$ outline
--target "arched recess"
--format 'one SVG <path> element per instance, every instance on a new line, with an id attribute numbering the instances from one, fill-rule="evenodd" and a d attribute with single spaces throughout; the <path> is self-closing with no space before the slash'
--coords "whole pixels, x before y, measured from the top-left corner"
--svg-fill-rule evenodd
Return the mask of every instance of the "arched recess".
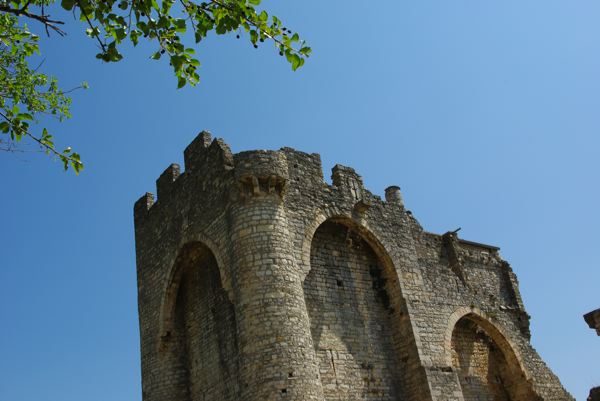
<path id="1" fill-rule="evenodd" d="M 457 372 L 465 401 L 541 401 L 542 399 L 534 390 L 530 379 L 518 354 L 510 341 L 503 331 L 484 317 L 482 312 L 470 309 L 458 311 L 451 318 L 451 332 L 447 333 L 447 361 Z"/>
<path id="2" fill-rule="evenodd" d="M 194 242 L 185 245 L 181 250 L 174 266 L 163 304 L 163 334 L 159 351 L 169 371 L 163 373 L 172 378 L 177 387 L 174 391 L 180 399 L 188 401 L 219 400 L 235 401 L 239 400 L 238 375 L 239 375 L 236 321 L 234 308 L 222 284 L 219 266 L 213 252 L 201 242 Z"/>
<path id="3" fill-rule="evenodd" d="M 194 240 L 185 242 L 181 247 L 173 264 L 167 273 L 161 302 L 159 320 L 159 341 L 168 340 L 174 324 L 176 302 L 182 275 L 184 271 L 184 267 L 193 262 L 193 259 L 200 249 L 211 253 L 215 259 L 218 267 L 221 283 L 230 299 L 233 303 L 231 285 L 230 280 L 224 269 L 225 263 L 216 245 L 203 236 L 197 235 Z M 163 343 L 158 346 L 162 347 Z"/>
<path id="4" fill-rule="evenodd" d="M 408 366 L 418 366 L 416 349 L 397 275 L 390 257 L 376 237 L 350 219 L 337 217 L 328 219 L 317 227 L 311 242 L 310 259 L 310 269 L 303 283 L 305 300 L 310 319 L 313 342 L 319 362 L 325 400 L 381 400 L 411 399 L 405 393 Z"/>

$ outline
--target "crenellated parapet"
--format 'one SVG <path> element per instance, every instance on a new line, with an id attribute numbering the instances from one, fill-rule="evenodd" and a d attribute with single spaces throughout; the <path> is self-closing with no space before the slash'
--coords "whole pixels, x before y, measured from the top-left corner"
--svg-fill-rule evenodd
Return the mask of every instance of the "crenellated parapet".
<path id="1" fill-rule="evenodd" d="M 217 170 L 223 169 L 227 170 L 233 167 L 233 156 L 229 147 L 223 140 L 218 138 L 211 140 L 211 134 L 206 131 L 202 131 L 188 146 L 184 151 L 184 157 L 186 172 L 200 174 L 208 172 L 204 169 L 209 168 Z"/>
<path id="2" fill-rule="evenodd" d="M 137 217 L 144 218 L 149 210 L 156 204 L 177 203 L 178 199 L 169 202 L 173 194 L 180 198 L 193 187 L 195 191 L 201 188 L 201 193 L 218 192 L 226 187 L 232 200 L 242 200 L 260 196 L 275 195 L 282 199 L 288 189 L 293 189 L 297 192 L 329 187 L 324 181 L 320 157 L 317 153 L 309 154 L 289 148 L 283 148 L 277 151 L 266 150 L 246 151 L 234 154 L 222 139 L 213 139 L 210 133 L 202 131 L 184 151 L 185 172 L 176 164 L 172 164 L 166 168 L 156 181 L 156 197 L 150 193 L 143 195 L 135 209 Z M 352 205 L 353 211 L 360 214 L 368 210 L 373 200 L 404 208 L 399 186 L 392 186 L 387 189 L 385 202 L 366 190 L 361 177 L 354 169 L 337 164 L 332 169 L 332 185 L 337 197 Z M 219 200 L 223 197 L 221 193 Z"/>
<path id="3" fill-rule="evenodd" d="M 356 173 L 356 171 L 352 168 L 337 164 L 332 168 L 332 178 L 333 186 L 339 189 L 349 195 L 352 200 L 359 201 L 364 199 L 364 187 L 362 177 Z"/>
<path id="4" fill-rule="evenodd" d="M 184 169 L 172 163 L 156 178 L 156 196 L 147 192 L 134 204 L 143 391 L 145 401 L 325 401 L 352 400 L 462 401 L 466 399 L 500 399 L 499 383 L 511 383 L 504 391 L 513 399 L 572 400 L 529 343 L 529 321 L 512 267 L 499 256 L 499 248 L 458 238 L 457 230 L 441 235 L 426 232 L 405 206 L 399 186 L 388 186 L 383 199 L 365 188 L 362 178 L 354 169 L 337 164 L 331 170 L 331 185 L 324 180 L 320 155 L 287 148 L 233 153 L 226 143 L 203 130 L 184 151 Z M 494 382 L 488 382 L 491 376 L 472 376 L 487 371 L 494 372 Z"/>
<path id="5" fill-rule="evenodd" d="M 180 174 L 180 166 L 177 164 L 171 164 L 160 176 L 156 181 L 156 185 L 157 193 L 158 198 L 166 200 L 170 196 L 173 191 L 175 181 L 179 178 Z"/>
<path id="6" fill-rule="evenodd" d="M 199 195 L 208 195 L 216 190 L 222 189 L 223 183 L 227 180 L 234 165 L 233 156 L 229 147 L 223 140 L 217 138 L 213 140 L 210 133 L 203 131 L 192 141 L 184 151 L 185 171 L 183 172 L 178 164 L 170 164 L 156 180 L 156 199 L 152 193 L 144 194 L 136 204 L 135 211 L 135 219 L 145 219 L 152 207 L 160 205 L 163 210 L 169 207 L 176 209 L 178 204 L 188 191 L 200 191 Z M 170 203 L 173 206 L 165 206 Z"/>

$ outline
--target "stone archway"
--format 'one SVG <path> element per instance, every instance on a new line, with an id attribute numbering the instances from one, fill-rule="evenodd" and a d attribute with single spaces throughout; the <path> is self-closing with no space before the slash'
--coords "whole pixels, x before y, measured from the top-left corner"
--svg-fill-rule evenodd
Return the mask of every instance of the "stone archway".
<path id="1" fill-rule="evenodd" d="M 303 285 L 306 304 L 311 324 L 311 332 L 320 368 L 324 394 L 327 401 L 376 400 L 396 400 L 405 398 L 402 388 L 402 373 L 409 357 L 401 358 L 401 354 L 408 354 L 406 336 L 401 335 L 401 325 L 409 325 L 403 309 L 398 277 L 387 254 L 382 254 L 382 247 L 372 246 L 352 221 L 337 218 L 323 221 L 315 231 L 311 242 L 310 268 Z"/>
<path id="2" fill-rule="evenodd" d="M 177 383 L 177 393 L 185 395 L 181 398 L 190 401 L 201 401 L 209 399 L 228 401 L 237 401 L 239 397 L 238 378 L 239 374 L 235 311 L 222 284 L 219 266 L 213 252 L 201 242 L 194 242 L 185 245 L 177 258 L 166 294 L 162 316 L 165 320 L 163 324 L 162 350 L 163 358 L 170 361 L 172 380 Z"/>
<path id="3" fill-rule="evenodd" d="M 480 315 L 472 311 L 461 316 L 453 322 L 451 335 L 448 346 L 450 362 L 457 373 L 465 401 L 541 401 L 541 397 L 536 394 L 521 362 L 510 342 L 495 325 Z"/>

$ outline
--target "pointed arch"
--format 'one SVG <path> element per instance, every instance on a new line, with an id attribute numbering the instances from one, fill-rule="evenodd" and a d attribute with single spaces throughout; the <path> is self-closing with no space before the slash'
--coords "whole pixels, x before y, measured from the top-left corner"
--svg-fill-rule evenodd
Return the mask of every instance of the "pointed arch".
<path id="1" fill-rule="evenodd" d="M 167 273 L 165 284 L 161 299 L 159 317 L 159 331 L 158 336 L 159 342 L 168 338 L 174 327 L 175 312 L 176 302 L 182 275 L 185 267 L 202 255 L 211 254 L 216 261 L 222 285 L 231 301 L 233 302 L 230 279 L 226 273 L 224 261 L 218 248 L 214 243 L 203 236 L 197 236 L 197 239 L 184 243 L 180 248 L 174 262 Z"/>
<path id="2" fill-rule="evenodd" d="M 460 308 L 450 316 L 445 340 L 446 363 L 457 371 L 462 390 L 466 401 L 478 399 L 486 400 L 527 401 L 542 400 L 534 391 L 530 376 L 517 349 L 501 327 L 492 323 L 490 318 L 483 312 L 476 308 Z"/>
<path id="3" fill-rule="evenodd" d="M 305 299 L 311 325 L 311 332 L 320 367 L 323 386 L 326 400 L 351 399 L 370 399 L 374 397 L 379 400 L 409 399 L 405 389 L 411 387 L 404 380 L 418 380 L 418 374 L 407 373 L 410 368 L 420 365 L 412 330 L 401 289 L 399 277 L 392 259 L 381 242 L 368 228 L 345 216 L 334 215 L 329 217 L 323 214 L 318 217 L 308 229 L 303 246 L 303 263 L 306 275 L 303 284 Z"/>
<path id="4" fill-rule="evenodd" d="M 307 225 L 301 247 L 301 258 L 302 268 L 305 278 L 311 267 L 311 250 L 313 243 L 314 236 L 318 228 L 327 221 L 341 224 L 354 231 L 364 239 L 375 252 L 380 259 L 386 269 L 392 271 L 396 271 L 395 266 L 385 247 L 373 232 L 366 226 L 357 222 L 349 217 L 338 213 L 334 210 L 323 210 L 316 215 L 318 216 Z"/>
<path id="5" fill-rule="evenodd" d="M 478 308 L 463 307 L 456 310 L 449 318 L 445 338 L 446 362 L 450 367 L 452 364 L 452 352 L 451 345 L 453 332 L 458 321 L 464 318 L 468 318 L 474 321 L 485 330 L 488 334 L 500 347 L 507 355 L 509 359 L 518 365 L 527 379 L 530 380 L 530 376 L 525 368 L 521 356 L 514 350 L 516 349 L 513 343 L 509 338 L 503 328 L 492 323 L 490 317 L 484 312 Z"/>
<path id="6" fill-rule="evenodd" d="M 239 399 L 239 388 L 237 378 L 239 374 L 237 332 L 234 306 L 222 284 L 222 270 L 216 256 L 210 248 L 200 241 L 187 243 L 181 248 L 170 272 L 160 311 L 161 329 L 158 352 L 162 363 L 168 366 L 167 371 L 173 379 L 173 391 L 186 401 L 199 401 L 207 399 L 216 399 L 231 401 Z"/>

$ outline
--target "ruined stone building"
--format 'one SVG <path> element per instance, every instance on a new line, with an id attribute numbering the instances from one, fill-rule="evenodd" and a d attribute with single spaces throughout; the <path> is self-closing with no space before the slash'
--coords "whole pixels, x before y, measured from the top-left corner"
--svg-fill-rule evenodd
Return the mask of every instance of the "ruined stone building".
<path id="1" fill-rule="evenodd" d="M 332 186 L 324 181 L 320 157 L 288 148 L 232 153 L 224 142 L 202 132 L 184 151 L 185 173 L 173 164 L 157 179 L 157 199 L 147 193 L 134 206 L 143 391 L 143 401 L 398 401 L 528 401 L 573 400 L 530 344 L 529 318 L 520 295 L 517 280 L 509 264 L 500 257 L 497 247 L 459 239 L 455 231 L 440 235 L 425 231 L 403 204 L 399 187 L 390 186 L 382 199 L 365 189 L 361 178 L 352 168 L 336 165 L 332 171 Z"/>

